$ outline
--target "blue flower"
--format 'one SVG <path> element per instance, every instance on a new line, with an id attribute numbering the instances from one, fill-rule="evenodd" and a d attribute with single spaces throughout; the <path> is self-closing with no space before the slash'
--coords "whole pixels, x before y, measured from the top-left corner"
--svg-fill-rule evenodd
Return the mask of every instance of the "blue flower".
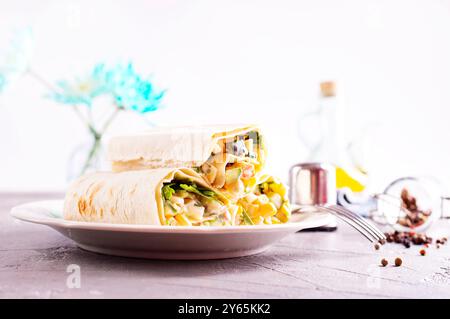
<path id="1" fill-rule="evenodd" d="M 165 91 L 156 91 L 150 81 L 143 78 L 135 72 L 133 66 L 130 62 L 127 66 L 119 64 L 109 69 L 105 64 L 97 64 L 89 75 L 82 79 L 75 79 L 73 82 L 63 81 L 58 82 L 59 91 L 51 96 L 56 101 L 66 104 L 83 104 L 90 106 L 94 98 L 100 95 L 105 94 L 111 95 L 118 107 L 122 109 L 135 111 L 141 113 L 145 113 L 157 110 L 164 95 Z"/>
<path id="2" fill-rule="evenodd" d="M 31 28 L 26 28 L 15 31 L 12 35 L 12 38 L 4 52 L 0 52 L 0 92 L 9 84 L 18 78 L 28 70 L 29 65 L 33 52 L 34 46 L 34 42 Z"/>
<path id="3" fill-rule="evenodd" d="M 130 63 L 127 65 L 116 65 L 114 68 L 106 70 L 104 77 L 106 86 L 113 96 L 118 107 L 142 113 L 152 112 L 156 110 L 160 107 L 160 103 L 166 91 L 157 91 L 149 80 L 143 78 L 135 72 L 133 65 Z"/>
<path id="4" fill-rule="evenodd" d="M 108 92 L 107 88 L 102 78 L 98 76 L 99 71 L 96 66 L 92 72 L 92 73 L 82 78 L 77 77 L 70 81 L 64 80 L 56 82 L 57 88 L 53 93 L 49 95 L 50 98 L 60 103 L 72 105 L 85 105 L 89 107 L 91 106 L 94 98 L 100 95 Z"/>
<path id="5" fill-rule="evenodd" d="M 122 107 L 141 113 L 145 113 L 150 112 L 157 110 L 160 106 L 161 101 L 165 93 L 165 91 L 156 92 L 150 82 L 143 80 L 138 80 L 134 87 L 124 88 L 124 90 L 117 95 L 116 98 L 117 104 Z"/>

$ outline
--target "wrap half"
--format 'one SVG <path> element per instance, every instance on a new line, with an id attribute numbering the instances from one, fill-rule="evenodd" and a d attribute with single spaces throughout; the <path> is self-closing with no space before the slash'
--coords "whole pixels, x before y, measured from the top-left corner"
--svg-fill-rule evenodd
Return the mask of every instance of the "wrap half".
<path id="1" fill-rule="evenodd" d="M 73 183 L 67 191 L 64 206 L 64 218 L 68 220 L 107 223 L 186 226 L 207 225 L 236 225 L 238 206 L 231 204 L 220 192 L 210 187 L 193 169 L 182 169 L 162 168 L 150 170 L 130 171 L 117 173 L 111 172 L 101 172 L 89 174 L 81 177 Z"/>
<path id="2" fill-rule="evenodd" d="M 212 186 L 219 189 L 232 198 L 238 198 L 255 185 L 258 175 L 264 167 L 267 153 L 262 135 L 259 128 L 253 125 L 241 126 L 226 126 L 174 127 L 160 128 L 141 134 L 118 136 L 111 138 L 108 147 L 108 158 L 112 163 L 112 170 L 117 172 L 165 167 L 192 167 Z"/>

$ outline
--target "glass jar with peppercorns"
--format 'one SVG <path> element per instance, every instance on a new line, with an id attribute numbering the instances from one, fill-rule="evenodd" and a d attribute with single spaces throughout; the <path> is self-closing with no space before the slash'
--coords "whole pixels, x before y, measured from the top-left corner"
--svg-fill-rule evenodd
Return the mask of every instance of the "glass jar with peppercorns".
<path id="1" fill-rule="evenodd" d="M 442 216 L 442 184 L 437 180 L 430 177 L 403 177 L 394 181 L 387 186 L 384 193 L 401 199 L 401 207 L 397 221 L 394 227 L 401 231 L 411 230 L 420 231 L 424 230 L 430 226 L 433 222 Z"/>
<path id="2" fill-rule="evenodd" d="M 426 229 L 436 220 L 442 217 L 450 217 L 450 197 L 443 197 L 442 192 L 443 188 L 440 182 L 435 179 L 428 177 L 403 177 L 394 181 L 387 186 L 383 193 L 367 196 L 363 198 L 352 193 L 349 189 L 338 191 L 338 203 L 343 206 L 363 216 L 370 218 L 378 223 L 392 226 L 395 230 L 403 232 L 414 231 L 419 232 Z"/>

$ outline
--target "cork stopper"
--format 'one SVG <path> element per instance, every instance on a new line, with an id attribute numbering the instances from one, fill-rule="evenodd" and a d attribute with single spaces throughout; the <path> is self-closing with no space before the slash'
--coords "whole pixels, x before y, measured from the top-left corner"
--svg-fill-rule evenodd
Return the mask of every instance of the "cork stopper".
<path id="1" fill-rule="evenodd" d="M 320 82 L 320 87 L 321 95 L 324 97 L 332 97 L 336 96 L 336 87 L 335 82 L 331 81 Z"/>

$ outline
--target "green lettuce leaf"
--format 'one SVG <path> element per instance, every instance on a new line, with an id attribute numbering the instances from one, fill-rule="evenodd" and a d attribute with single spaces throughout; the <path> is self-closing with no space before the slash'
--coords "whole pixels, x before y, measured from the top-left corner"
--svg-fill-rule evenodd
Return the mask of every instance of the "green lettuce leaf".
<path id="1" fill-rule="evenodd" d="M 165 200 L 169 200 L 171 199 L 173 194 L 175 193 L 175 189 L 174 189 L 171 187 L 175 185 L 174 183 L 168 183 L 170 184 L 165 184 L 162 188 L 162 193 Z"/>
<path id="2" fill-rule="evenodd" d="M 180 184 L 179 186 L 180 188 L 189 192 L 194 193 L 207 198 L 217 200 L 215 192 L 210 190 L 200 188 L 199 189 L 197 185 L 193 184 L 189 185 L 185 184 Z"/>
<path id="3" fill-rule="evenodd" d="M 217 197 L 217 195 L 214 191 L 207 189 L 201 188 L 194 184 L 190 184 L 174 182 L 172 183 L 166 183 L 162 188 L 162 195 L 165 200 L 170 201 L 170 200 L 176 191 L 182 190 L 199 195 L 200 196 L 213 200 L 220 201 Z"/>

